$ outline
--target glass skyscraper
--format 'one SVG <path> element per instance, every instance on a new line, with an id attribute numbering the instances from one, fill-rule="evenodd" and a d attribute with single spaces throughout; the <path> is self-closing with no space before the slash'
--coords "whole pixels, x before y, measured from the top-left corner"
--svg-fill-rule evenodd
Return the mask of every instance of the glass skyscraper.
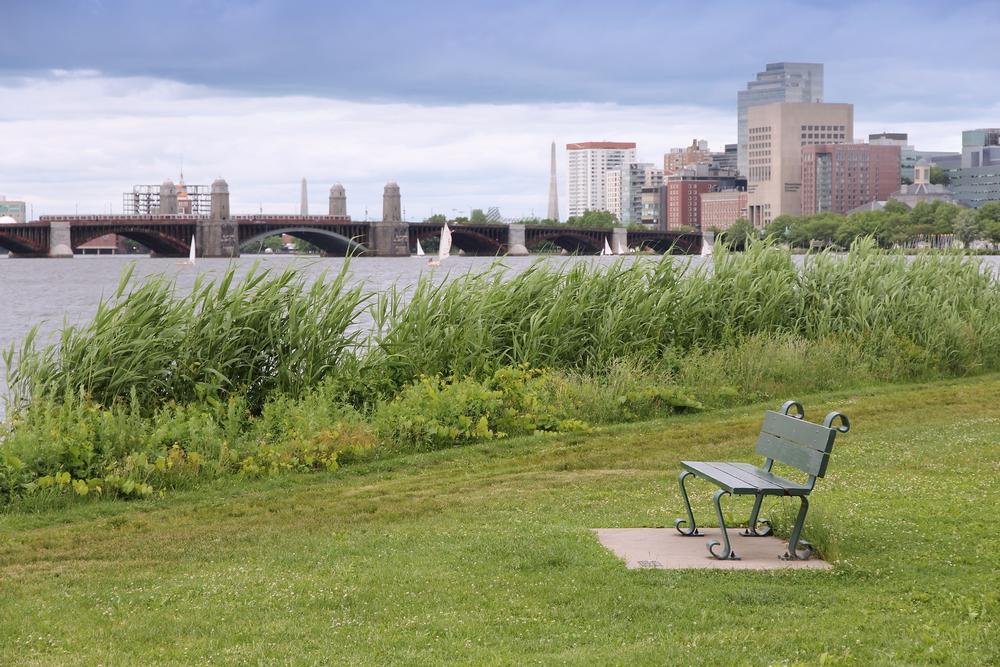
<path id="1" fill-rule="evenodd" d="M 755 80 L 748 82 L 746 90 L 738 91 L 737 95 L 738 127 L 738 170 L 741 175 L 746 176 L 748 172 L 747 144 L 748 140 L 747 121 L 747 111 L 749 107 L 776 102 L 822 102 L 823 94 L 823 65 L 818 63 L 801 63 L 782 62 L 766 64 L 765 71 L 757 73 Z"/>

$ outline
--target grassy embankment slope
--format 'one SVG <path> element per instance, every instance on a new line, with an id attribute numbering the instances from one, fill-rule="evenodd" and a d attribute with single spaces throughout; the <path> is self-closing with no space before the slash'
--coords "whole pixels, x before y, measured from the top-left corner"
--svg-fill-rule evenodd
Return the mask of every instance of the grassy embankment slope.
<path id="1" fill-rule="evenodd" d="M 403 457 L 326 474 L 286 476 L 255 482 L 223 480 L 151 501 L 90 501 L 52 512 L 0 516 L 0 663 L 6 664 L 383 663 L 774 664 L 1000 664 L 1000 539 L 996 530 L 1000 513 L 1000 376 L 803 397 L 810 418 L 819 419 L 829 409 L 841 409 L 853 419 L 852 433 L 838 439 L 829 476 L 818 484 L 805 533 L 837 563 L 833 572 L 626 571 L 589 533 L 591 527 L 668 525 L 682 512 L 674 478 L 680 458 L 750 460 L 763 404 L 605 429 L 593 433 L 535 437 Z M 709 518 L 709 487 L 694 483 L 699 515 Z M 733 505 L 742 517 L 748 502 Z"/>

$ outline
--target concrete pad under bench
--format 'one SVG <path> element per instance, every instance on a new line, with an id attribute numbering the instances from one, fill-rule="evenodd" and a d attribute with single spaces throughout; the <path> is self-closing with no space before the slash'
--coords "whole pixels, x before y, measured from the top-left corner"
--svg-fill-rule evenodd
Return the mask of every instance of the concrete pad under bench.
<path id="1" fill-rule="evenodd" d="M 702 536 L 684 537 L 672 528 L 615 528 L 593 529 L 600 543 L 624 561 L 628 569 L 722 569 L 745 570 L 794 569 L 831 569 L 832 565 L 815 557 L 805 560 L 783 560 L 779 557 L 787 552 L 787 541 L 774 537 L 744 537 L 739 534 L 739 529 L 730 529 L 729 533 L 733 550 L 740 560 L 719 560 L 712 557 L 706 547 L 706 542 L 713 539 L 722 540 L 720 529 L 699 527 Z"/>

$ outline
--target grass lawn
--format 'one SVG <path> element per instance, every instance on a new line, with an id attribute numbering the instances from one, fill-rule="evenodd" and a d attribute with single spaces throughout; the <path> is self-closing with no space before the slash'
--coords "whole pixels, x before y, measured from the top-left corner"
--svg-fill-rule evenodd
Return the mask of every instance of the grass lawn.
<path id="1" fill-rule="evenodd" d="M 977 379 L 801 397 L 812 421 L 836 407 L 851 417 L 852 433 L 838 437 L 828 477 L 818 482 L 804 534 L 837 563 L 833 571 L 629 571 L 589 533 L 592 527 L 663 526 L 683 514 L 675 479 L 680 458 L 753 460 L 752 443 L 764 405 L 561 436 L 536 437 L 399 458 L 325 474 L 292 476 L 258 482 L 228 480 L 145 502 L 83 502 L 61 510 L 0 516 L 0 664 L 286 663 L 291 664 L 465 663 L 472 664 L 1000 664 L 1000 376 Z M 711 486 L 695 480 L 689 484 L 699 517 L 709 523 Z M 764 511 L 787 528 L 796 504 L 773 501 Z M 749 499 L 730 502 L 740 517 L 749 512 Z"/>

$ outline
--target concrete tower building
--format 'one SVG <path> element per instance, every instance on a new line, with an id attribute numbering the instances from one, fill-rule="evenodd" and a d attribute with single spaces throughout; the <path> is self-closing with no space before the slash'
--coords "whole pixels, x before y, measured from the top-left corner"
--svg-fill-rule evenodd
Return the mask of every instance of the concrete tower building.
<path id="1" fill-rule="evenodd" d="M 346 192 L 344 186 L 338 183 L 330 187 L 329 200 L 329 214 L 332 216 L 347 217 L 346 196 Z"/>
<path id="2" fill-rule="evenodd" d="M 307 182 L 305 178 L 302 178 L 301 182 L 300 201 L 300 215 L 304 216 L 308 216 L 308 205 Z"/>
<path id="3" fill-rule="evenodd" d="M 383 211 L 382 222 L 402 222 L 400 188 L 396 182 L 389 182 L 384 186 L 383 203 Z"/>
<path id="4" fill-rule="evenodd" d="M 568 212 L 570 216 L 581 216 L 586 210 L 597 211 L 608 210 L 606 199 L 606 176 L 608 172 L 625 168 L 636 161 L 636 144 L 631 142 L 605 142 L 584 142 L 567 144 L 569 168 L 568 183 Z"/>
<path id="5" fill-rule="evenodd" d="M 802 150 L 803 146 L 853 143 L 853 104 L 809 103 L 774 103 L 750 107 L 748 115 L 747 173 L 748 211 L 750 222 L 760 230 L 777 217 L 784 214 L 802 215 Z"/>
<path id="6" fill-rule="evenodd" d="M 823 65 L 819 63 L 802 63 L 780 62 L 767 64 L 764 72 L 757 73 L 755 80 L 748 82 L 746 90 L 737 92 L 738 129 L 737 164 L 739 173 L 744 176 L 748 175 L 747 149 L 748 137 L 748 108 L 778 102 L 808 102 L 817 103 L 823 101 Z"/>
<path id="7" fill-rule="evenodd" d="M 556 146 L 554 140 L 551 145 L 550 172 L 550 178 L 548 204 L 547 219 L 558 222 L 559 218 L 557 186 L 556 153 Z"/>

